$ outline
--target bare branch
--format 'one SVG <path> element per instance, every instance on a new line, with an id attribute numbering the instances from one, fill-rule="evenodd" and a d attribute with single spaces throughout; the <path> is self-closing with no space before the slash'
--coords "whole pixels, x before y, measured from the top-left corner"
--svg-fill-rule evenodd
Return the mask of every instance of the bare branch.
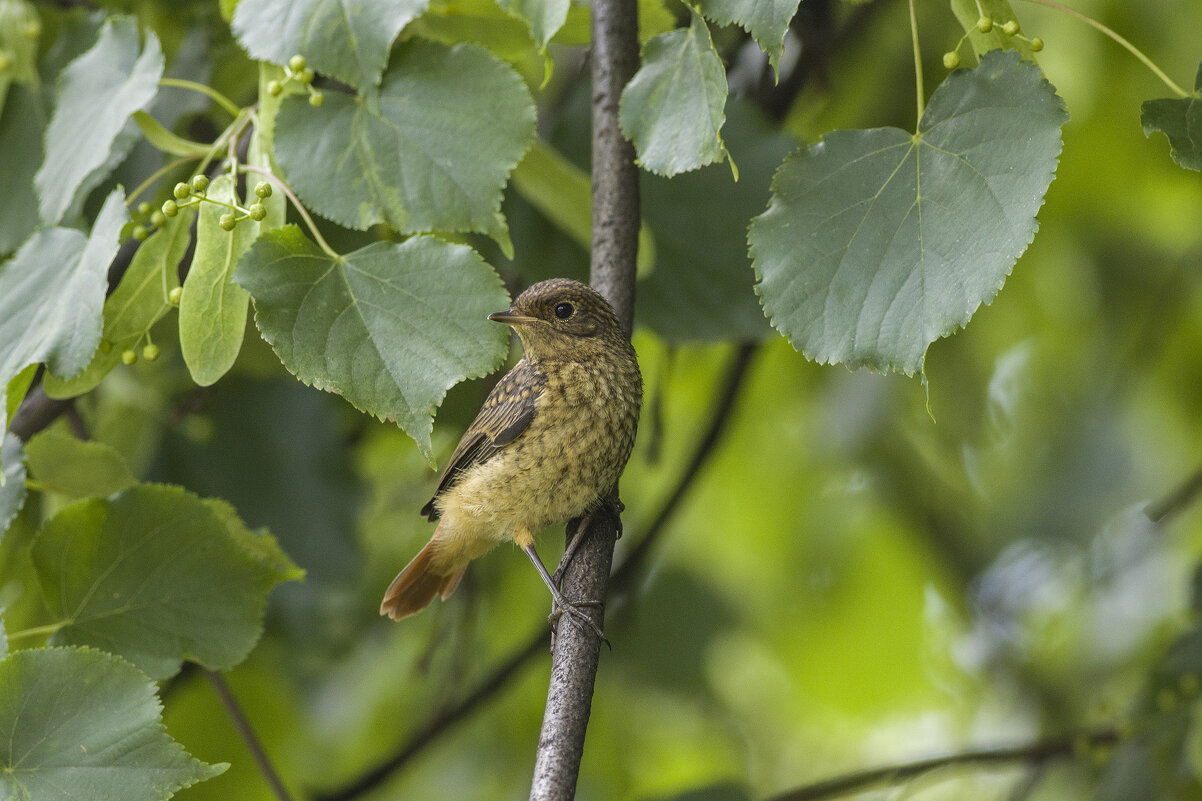
<path id="1" fill-rule="evenodd" d="M 293 801 L 274 767 L 256 733 L 219 672 L 204 668 L 204 674 L 218 696 L 242 739 L 250 751 L 260 771 L 275 795 L 281 801 Z"/>

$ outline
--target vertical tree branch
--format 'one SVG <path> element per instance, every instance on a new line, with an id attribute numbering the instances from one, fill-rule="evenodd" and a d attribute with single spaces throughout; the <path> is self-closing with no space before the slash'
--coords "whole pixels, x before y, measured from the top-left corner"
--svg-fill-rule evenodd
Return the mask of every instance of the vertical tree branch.
<path id="1" fill-rule="evenodd" d="M 638 179 L 633 147 L 622 137 L 618 117 L 621 92 L 638 67 L 637 0 L 594 0 L 592 7 L 592 182 L 592 240 L 590 281 L 613 305 L 628 334 L 632 328 L 639 219 Z M 567 801 L 574 797 L 601 646 L 596 634 L 573 622 L 568 615 L 562 615 L 557 624 L 550 683 L 530 794 L 531 801 Z M 604 620 L 604 603 L 617 533 L 613 522 L 607 515 L 593 515 L 581 544 L 564 575 L 563 590 L 569 601 L 600 601 L 591 611 L 598 625 Z"/>

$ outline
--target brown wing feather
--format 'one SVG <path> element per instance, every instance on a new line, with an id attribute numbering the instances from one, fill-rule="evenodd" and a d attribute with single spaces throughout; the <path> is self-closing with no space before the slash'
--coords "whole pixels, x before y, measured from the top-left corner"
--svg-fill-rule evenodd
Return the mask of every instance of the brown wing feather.
<path id="1" fill-rule="evenodd" d="M 421 514 L 432 521 L 440 517 L 434 503 L 442 494 L 455 485 L 464 472 L 474 466 L 485 462 L 514 440 L 527 428 L 534 417 L 536 400 L 542 389 L 541 375 L 523 358 L 496 385 L 485 401 L 479 413 L 464 435 L 448 462 L 433 498 L 421 508 Z"/>

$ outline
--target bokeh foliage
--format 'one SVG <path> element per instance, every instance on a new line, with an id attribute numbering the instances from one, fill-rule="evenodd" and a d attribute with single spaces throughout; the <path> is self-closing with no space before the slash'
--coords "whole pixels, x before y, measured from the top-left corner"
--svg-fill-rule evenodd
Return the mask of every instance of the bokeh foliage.
<path id="1" fill-rule="evenodd" d="M 958 766 L 911 783 L 912 798 L 1008 798 L 1027 780 L 1030 799 L 1191 799 L 1202 790 L 1202 637 L 1197 626 L 1202 523 L 1196 504 L 1170 495 L 1202 463 L 1202 183 L 1190 127 L 1199 99 L 1177 98 L 1125 50 L 1075 18 L 1033 3 L 986 2 L 1047 44 L 1037 55 L 1053 120 L 1036 145 L 977 133 L 997 176 L 1016 170 L 1023 218 L 1002 244 L 973 197 L 997 186 L 986 179 L 915 197 L 965 214 L 850 285 L 905 284 L 940 256 L 952 283 L 989 262 L 987 279 L 939 313 L 904 353 L 863 347 L 894 334 L 884 313 L 835 358 L 777 319 L 791 281 L 856 233 L 824 222 L 810 251 L 787 234 L 813 212 L 853 209 L 883 184 L 859 175 L 841 204 L 789 190 L 790 170 L 831 159 L 851 128 L 978 168 L 981 148 L 948 148 L 916 120 L 907 5 L 897 1 L 804 0 L 787 35 L 790 3 L 701 2 L 698 7 L 640 2 L 646 73 L 623 107 L 643 164 L 643 242 L 635 338 L 649 391 L 639 441 L 622 485 L 627 511 L 617 562 L 636 551 L 699 444 L 735 359 L 752 354 L 724 432 L 648 555 L 612 599 L 579 796 L 594 799 L 751 799 L 882 762 L 1107 727 L 1118 745 L 989 767 Z M 545 628 L 546 592 L 519 553 L 505 547 L 477 562 L 452 600 L 398 625 L 375 615 L 381 590 L 431 532 L 417 513 L 436 482 L 425 454 L 443 462 L 489 387 L 479 376 L 501 360 L 503 331 L 481 320 L 520 286 L 550 275 L 587 276 L 581 181 L 588 161 L 587 8 L 564 3 L 463 0 L 375 4 L 379 25 L 339 28 L 324 3 L 102 1 L 92 12 L 0 0 L 0 49 L 9 56 L 0 122 L 0 372 L 8 421 L 32 381 L 76 410 L 24 444 L 8 434 L 0 451 L 0 603 L 13 654 L 0 663 L 0 707 L 20 697 L 87 707 L 87 692 L 66 678 L 95 674 L 135 700 L 116 712 L 177 771 L 160 787 L 99 788 L 93 797 L 160 797 L 197 779 L 178 798 L 267 799 L 274 797 L 196 664 L 221 670 L 290 788 L 300 797 L 338 791 L 390 756 Z M 520 799 L 527 790 L 549 668 L 540 652 L 467 718 L 427 744 L 370 798 Z M 202 94 L 154 84 L 160 74 L 209 86 L 234 101 L 242 163 L 279 174 L 317 214 L 322 243 L 275 191 L 265 224 L 243 220 L 230 239 L 206 205 L 196 255 L 187 246 L 194 212 L 185 206 L 133 250 L 117 208 L 153 172 L 221 136 L 232 116 Z M 1073 6 L 1123 33 L 1184 87 L 1197 70 L 1202 10 L 1194 1 L 1074 0 Z M 985 74 L 961 71 L 945 84 L 941 56 L 960 42 L 965 3 L 916 3 L 929 99 Z M 747 246 L 747 225 L 773 203 L 795 212 L 777 239 L 751 229 L 758 279 Z M 160 206 L 197 163 L 171 166 L 136 199 Z M 293 53 L 306 54 L 324 104 L 281 69 Z M 172 314 L 179 260 L 191 261 L 197 293 Z M 921 379 L 813 364 L 793 347 L 824 360 L 921 373 Z M 141 108 L 177 139 L 146 137 L 130 115 Z M 150 329 L 161 357 L 123 365 Z M 123 570 L 154 607 L 121 602 Z M 101 274 L 114 257 L 128 266 L 104 299 Z M 142 536 L 159 548 L 133 552 L 183 575 L 127 562 Z M 973 112 L 1022 127 L 991 98 Z M 398 321 L 408 295 L 439 300 Z M 231 599 L 243 606 L 220 627 L 212 624 Z M 287 5 L 295 23 L 264 33 Z M 257 172 L 233 198 L 250 205 Z M 479 102 L 492 116 L 458 117 Z M 243 319 L 247 290 L 259 323 Z M 1023 85 L 1044 86 L 1028 64 Z"/>

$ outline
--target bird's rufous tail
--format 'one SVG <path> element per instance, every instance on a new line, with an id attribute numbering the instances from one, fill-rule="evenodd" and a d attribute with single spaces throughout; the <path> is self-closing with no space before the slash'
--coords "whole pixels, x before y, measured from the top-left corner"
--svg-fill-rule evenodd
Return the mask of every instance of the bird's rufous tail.
<path id="1" fill-rule="evenodd" d="M 466 564 L 450 567 L 448 572 L 441 562 L 435 540 L 431 540 L 396 577 L 387 589 L 380 608 L 381 615 L 386 615 L 397 621 L 421 611 L 438 595 L 444 600 L 455 590 L 466 569 Z"/>

